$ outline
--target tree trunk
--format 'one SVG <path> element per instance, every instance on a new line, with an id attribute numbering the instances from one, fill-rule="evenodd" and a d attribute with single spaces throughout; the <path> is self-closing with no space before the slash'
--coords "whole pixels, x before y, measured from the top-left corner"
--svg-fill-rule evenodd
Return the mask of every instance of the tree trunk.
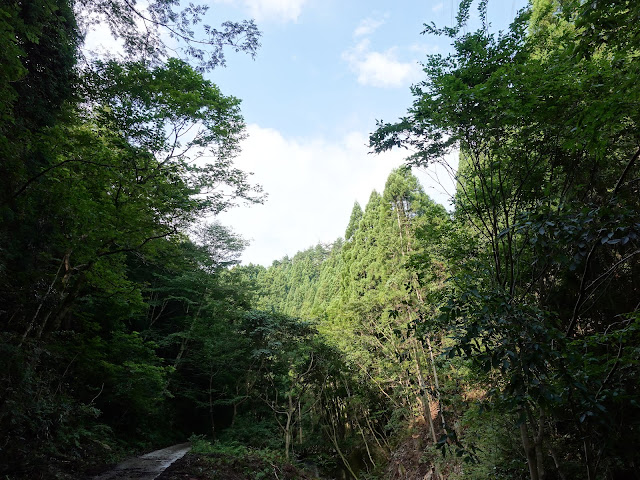
<path id="1" fill-rule="evenodd" d="M 210 375 L 209 384 L 209 408 L 210 418 L 212 433 L 212 437 L 215 441 L 216 436 L 214 416 L 213 401 L 212 392 L 213 378 L 213 374 L 211 371 Z"/>
<path id="2" fill-rule="evenodd" d="M 66 295 L 62 302 L 61 306 L 54 317 L 52 327 L 52 331 L 58 331 L 62 324 L 63 319 L 68 315 L 80 293 L 81 287 L 84 283 L 86 276 L 83 271 L 78 277 L 70 292 Z"/>
<path id="3" fill-rule="evenodd" d="M 446 434 L 447 432 L 447 427 L 445 419 L 441 402 L 439 384 L 437 372 L 435 364 L 434 356 L 430 338 L 427 336 L 426 338 L 429 351 L 432 368 L 434 379 L 436 397 L 437 401 L 443 429 Z"/>
<path id="4" fill-rule="evenodd" d="M 356 413 L 355 418 L 356 426 L 358 429 L 361 435 L 369 459 L 373 467 L 375 468 L 376 464 L 371 453 L 370 448 L 363 429 L 358 419 Z M 367 471 L 369 471 L 368 465 L 367 467 Z"/>
<path id="5" fill-rule="evenodd" d="M 298 405 L 297 409 L 298 413 L 298 423 L 299 427 L 298 438 L 298 444 L 302 446 L 303 440 L 303 427 L 302 422 L 301 405 L 300 398 L 298 401 Z"/>
<path id="6" fill-rule="evenodd" d="M 414 338 L 414 357 L 417 377 L 418 377 L 420 392 L 419 401 L 422 405 L 423 415 L 428 424 L 434 445 L 437 441 L 437 438 L 433 422 L 429 399 L 427 395 L 426 384 L 423 374 L 421 365 L 418 356 L 419 351 L 415 345 L 418 340 Z"/>
<path id="7" fill-rule="evenodd" d="M 349 472 L 352 476 L 352 478 L 356 479 L 358 478 L 351 466 L 349 462 L 340 448 L 338 442 L 336 430 L 332 424 L 332 433 L 327 433 L 335 449 L 342 461 L 344 466 Z"/>
<path id="8" fill-rule="evenodd" d="M 200 304 L 196 313 L 191 323 L 188 331 L 186 336 L 182 339 L 179 351 L 175 358 L 174 365 L 174 369 L 177 369 L 181 359 L 185 352 L 195 326 L 199 318 L 203 306 L 204 305 Z M 204 295 L 206 298 L 207 292 L 206 290 Z"/>
<path id="9" fill-rule="evenodd" d="M 289 393 L 288 396 L 289 409 L 286 413 L 287 419 L 285 427 L 285 457 L 287 461 L 290 459 L 291 431 L 291 423 L 292 417 L 295 411 L 293 404 L 291 393 Z"/>
<path id="10" fill-rule="evenodd" d="M 594 480 L 593 467 L 592 468 L 591 456 L 589 451 L 589 447 L 586 439 L 587 438 L 583 439 L 584 453 L 585 461 L 587 472 L 587 480 Z"/>
<path id="11" fill-rule="evenodd" d="M 527 426 L 527 422 L 526 417 L 523 416 L 520 426 L 521 439 L 527 460 L 530 476 L 530 480 L 540 480 L 538 472 L 538 460 L 537 462 L 535 447 L 529 438 L 529 434 Z"/>
<path id="12" fill-rule="evenodd" d="M 534 444 L 536 456 L 537 463 L 538 475 L 539 480 L 545 480 L 546 476 L 544 465 L 543 445 L 544 435 L 544 431 L 545 417 L 542 411 L 540 414 L 537 434 L 534 438 Z M 533 419 L 532 424 L 533 426 Z"/>
<path id="13" fill-rule="evenodd" d="M 549 452 L 555 464 L 558 475 L 560 478 L 560 480 L 567 480 L 563 470 L 562 465 L 557 454 L 555 450 L 552 446 L 549 446 Z"/>
<path id="14" fill-rule="evenodd" d="M 230 428 L 232 428 L 234 427 L 237 415 L 237 411 L 239 403 L 238 402 L 234 402 L 233 405 L 232 419 L 231 421 Z"/>
<path id="15" fill-rule="evenodd" d="M 45 302 L 51 293 L 62 269 L 62 267 L 68 264 L 68 252 L 63 259 L 57 271 L 53 280 L 49 286 L 47 292 L 43 297 L 34 314 L 29 325 L 24 333 L 18 346 L 19 349 L 35 325 L 38 316 Z M 40 338 L 48 320 L 52 312 L 49 311 L 37 331 L 37 338 Z"/>

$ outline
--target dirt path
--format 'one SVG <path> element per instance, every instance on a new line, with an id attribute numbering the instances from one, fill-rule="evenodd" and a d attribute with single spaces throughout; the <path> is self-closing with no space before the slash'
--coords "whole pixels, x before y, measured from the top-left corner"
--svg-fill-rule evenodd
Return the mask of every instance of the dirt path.
<path id="1" fill-rule="evenodd" d="M 112 470 L 94 478 L 94 480 L 153 480 L 159 476 L 167 467 L 177 460 L 181 458 L 189 451 L 191 447 L 190 443 L 184 443 L 149 453 L 140 457 L 127 460 L 118 465 Z"/>

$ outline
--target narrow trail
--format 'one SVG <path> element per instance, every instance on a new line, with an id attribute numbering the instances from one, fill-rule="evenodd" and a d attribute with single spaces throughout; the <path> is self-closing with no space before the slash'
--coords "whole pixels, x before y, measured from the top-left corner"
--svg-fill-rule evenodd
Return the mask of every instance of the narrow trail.
<path id="1" fill-rule="evenodd" d="M 151 452 L 140 457 L 129 459 L 117 465 L 114 469 L 93 478 L 93 480 L 149 480 L 153 480 L 159 476 L 167 467 L 177 460 L 181 458 L 189 451 L 191 447 L 190 443 L 184 443 Z"/>

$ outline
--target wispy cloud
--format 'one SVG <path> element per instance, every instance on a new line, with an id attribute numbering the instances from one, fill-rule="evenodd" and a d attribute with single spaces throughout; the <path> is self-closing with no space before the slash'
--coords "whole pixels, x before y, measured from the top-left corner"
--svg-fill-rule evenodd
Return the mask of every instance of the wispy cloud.
<path id="1" fill-rule="evenodd" d="M 241 0 L 241 2 L 250 15 L 258 21 L 264 21 L 266 20 L 284 22 L 283 23 L 297 21 L 307 0 Z M 239 0 L 212 0 L 216 3 L 237 4 Z"/>
<path id="2" fill-rule="evenodd" d="M 431 8 L 432 12 L 436 13 L 442 10 L 443 10 L 444 5 L 443 2 L 440 2 L 438 3 Z"/>
<path id="3" fill-rule="evenodd" d="M 439 53 L 440 49 L 437 45 L 423 44 L 414 44 L 409 47 L 409 51 L 424 55 L 429 55 Z"/>
<path id="4" fill-rule="evenodd" d="M 359 37 L 372 34 L 376 30 L 385 23 L 385 20 L 368 17 L 362 20 L 356 28 L 353 33 L 354 37 Z"/>
<path id="5" fill-rule="evenodd" d="M 386 88 L 393 88 L 404 87 L 421 77 L 421 67 L 414 61 L 405 62 L 398 60 L 396 52 L 398 48 L 391 48 L 382 52 L 370 50 L 370 43 L 368 39 L 363 39 L 354 46 L 343 53 L 342 57 L 348 64 L 351 70 L 357 74 L 357 81 L 362 85 Z"/>

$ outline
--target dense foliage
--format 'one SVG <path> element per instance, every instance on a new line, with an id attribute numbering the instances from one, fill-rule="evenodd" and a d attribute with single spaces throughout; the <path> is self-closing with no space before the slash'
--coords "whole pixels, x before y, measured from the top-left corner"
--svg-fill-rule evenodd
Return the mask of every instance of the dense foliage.
<path id="1" fill-rule="evenodd" d="M 458 27 L 441 29 L 428 25 L 425 33 L 450 36 L 456 50 L 449 56 L 432 55 L 425 64 L 427 79 L 414 87 L 415 102 L 405 118 L 394 124 L 381 124 L 370 140 L 377 151 L 401 145 L 415 150 L 409 162 L 422 166 L 437 161 L 455 145 L 461 152 L 455 208 L 455 224 L 462 241 L 451 237 L 458 251 L 450 257 L 452 278 L 440 316 L 451 340 L 448 357 L 465 359 L 479 377 L 483 407 L 515 417 L 530 478 L 638 478 L 635 454 L 625 446 L 638 443 L 637 429 L 640 419 L 637 400 L 639 221 L 638 161 L 640 142 L 638 135 L 638 71 L 637 26 L 628 27 L 625 20 L 638 14 L 633 2 L 568 2 L 538 1 L 531 12 L 521 12 L 507 32 L 492 35 L 485 27 L 467 34 L 463 27 L 469 17 L 470 2 L 462 2 Z M 480 3 L 480 15 L 484 22 L 484 3 Z M 512 471 L 507 478 L 523 474 Z"/>
<path id="2" fill-rule="evenodd" d="M 79 478 L 90 465 L 113 461 L 125 454 L 192 438 L 205 457 L 193 460 L 198 467 L 256 469 L 255 478 L 302 475 L 292 460 L 340 478 L 536 479 L 640 479 L 635 446 L 639 444 L 640 272 L 640 109 L 638 5 L 630 1 L 600 2 L 537 0 L 505 32 L 491 33 L 486 22 L 486 1 L 479 1 L 479 30 L 469 31 L 472 0 L 462 0 L 455 27 L 425 26 L 425 34 L 449 36 L 453 53 L 426 57 L 424 80 L 413 87 L 414 102 L 405 117 L 394 123 L 380 122 L 370 141 L 375 152 L 402 146 L 410 150 L 409 167 L 441 162 L 452 149 L 460 150 L 459 166 L 445 165 L 458 182 L 451 213 L 429 199 L 408 166 L 392 171 L 382 192 L 373 191 L 366 206 L 355 204 L 343 238 L 261 266 L 236 266 L 245 241 L 211 218 L 241 202 L 261 202 L 262 194 L 232 162 L 245 132 L 238 99 L 224 95 L 202 73 L 224 63 L 224 47 L 255 54 L 259 33 L 252 22 L 224 23 L 221 30 L 202 25 L 203 38 L 194 36 L 206 8 L 192 4 L 180 12 L 174 2 L 31 0 L 0 5 L 0 98 L 0 474 L 7 478 Z M 102 20 L 124 44 L 124 57 L 96 59 L 82 50 L 82 31 Z M 168 58 L 167 35 L 184 46 L 185 58 Z"/>
<path id="3" fill-rule="evenodd" d="M 0 134 L 0 317 L 2 324 L 0 340 L 0 473 L 8 478 L 52 477 L 87 460 L 98 462 L 127 449 L 163 443 L 192 432 L 203 412 L 201 394 L 192 393 L 206 381 L 202 363 L 194 373 L 187 368 L 199 355 L 208 360 L 212 346 L 191 339 L 197 329 L 220 330 L 231 336 L 227 321 L 240 322 L 249 306 L 248 295 L 224 269 L 236 260 L 243 242 L 219 224 L 201 225 L 195 233 L 195 220 L 225 210 L 239 201 L 261 201 L 260 189 L 248 183 L 246 174 L 232 165 L 245 129 L 238 100 L 224 94 L 184 60 L 164 56 L 166 30 L 177 32 L 185 43 L 210 44 L 212 57 L 202 57 L 201 69 L 222 63 L 225 44 L 254 54 L 259 34 L 252 23 L 228 24 L 226 30 L 207 29 L 208 41 L 194 38 L 189 25 L 205 11 L 196 6 L 176 14 L 172 2 L 149 2 L 144 9 L 129 2 L 68 2 L 64 0 L 38 0 L 4 3 L 0 8 L 0 36 L 2 43 Z M 98 18 L 107 18 L 114 34 L 125 41 L 125 57 L 93 61 L 82 49 L 82 31 Z M 150 15 L 144 31 L 132 17 Z M 207 313 L 207 327 L 197 322 Z"/>
<path id="4" fill-rule="evenodd" d="M 393 172 L 382 195 L 373 193 L 364 211 L 356 204 L 344 240 L 284 259 L 256 275 L 271 306 L 293 314 L 316 318 L 321 332 L 346 355 L 347 361 L 385 394 L 387 432 L 402 433 L 416 417 L 425 419 L 427 438 L 445 453 L 458 453 L 468 464 L 427 454 L 436 474 L 450 478 L 639 478 L 634 446 L 640 420 L 637 385 L 640 209 L 639 174 L 637 26 L 626 25 L 638 12 L 633 2 L 565 2 L 539 1 L 519 14 L 507 32 L 491 33 L 485 19 L 487 2 L 479 2 L 480 29 L 468 32 L 472 1 L 461 3 L 457 26 L 441 29 L 428 24 L 423 33 L 451 37 L 454 49 L 450 55 L 430 55 L 424 63 L 426 79 L 413 87 L 414 103 L 406 116 L 395 123 L 380 122 L 370 142 L 376 152 L 403 146 L 412 152 L 407 163 L 419 167 L 442 161 L 455 148 L 460 150 L 459 166 L 443 165 L 455 174 L 457 185 L 452 216 L 399 192 L 414 191 L 406 171 Z"/>
<path id="5" fill-rule="evenodd" d="M 428 198 L 409 169 L 402 168 L 391 172 L 382 195 L 373 191 L 364 210 L 356 202 L 344 238 L 328 246 L 320 245 L 273 263 L 268 269 L 257 267 L 238 267 L 256 280 L 261 308 L 277 310 L 312 320 L 324 337 L 344 358 L 344 369 L 351 373 L 343 380 L 348 402 L 341 406 L 340 428 L 330 431 L 332 441 L 346 467 L 356 477 L 366 472 L 381 472 L 397 442 L 412 423 L 433 445 L 446 430 L 447 419 L 440 402 L 441 392 L 435 347 L 443 337 L 439 328 L 418 332 L 421 319 L 433 314 L 433 306 L 442 293 L 444 278 L 440 255 L 435 247 L 452 227 L 446 210 Z M 416 261 L 423 267 L 418 271 Z"/>

